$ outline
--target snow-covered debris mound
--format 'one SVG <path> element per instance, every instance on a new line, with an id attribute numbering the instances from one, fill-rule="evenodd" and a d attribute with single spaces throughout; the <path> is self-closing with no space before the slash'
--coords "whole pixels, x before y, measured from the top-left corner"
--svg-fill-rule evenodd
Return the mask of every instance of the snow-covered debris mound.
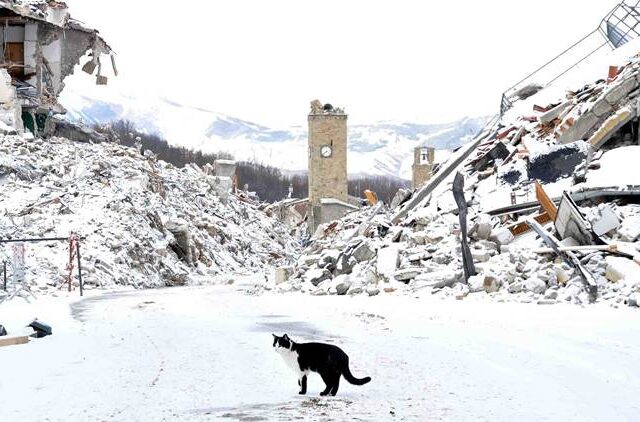
<path id="1" fill-rule="evenodd" d="M 640 153 L 640 56 L 635 56 L 623 66 L 602 73 L 610 77 L 577 87 L 552 103 L 536 101 L 544 97 L 544 90 L 527 100 L 532 109 L 517 107 L 502 116 L 498 116 L 466 147 L 460 150 L 421 188 L 409 195 L 400 192 L 392 208 L 371 219 L 372 208 L 353 214 L 320 230 L 290 273 L 289 281 L 279 284 L 281 290 L 301 290 L 316 294 L 378 294 L 400 290 L 414 294 L 438 294 L 459 299 L 489 296 L 502 301 L 591 303 L 597 301 L 636 306 L 640 305 L 640 216 L 640 187 L 634 166 Z M 464 179 L 470 263 L 463 260 L 459 211 L 452 191 L 453 175 L 460 173 Z M 472 274 L 467 278 L 464 272 L 465 265 Z"/>
<path id="2" fill-rule="evenodd" d="M 410 294 L 435 294 L 458 299 L 488 295 L 499 301 L 531 302 L 544 304 L 564 302 L 582 304 L 592 301 L 578 272 L 553 254 L 546 251 L 545 244 L 531 233 L 517 239 L 509 230 L 504 228 L 499 218 L 481 214 L 469 215 L 471 254 L 478 274 L 466 281 L 464 276 L 458 217 L 452 213 L 442 213 L 431 207 L 416 210 L 401 226 L 390 225 L 391 211 L 378 215 L 368 223 L 372 208 L 350 215 L 319 230 L 319 234 L 304 251 L 294 267 L 289 270 L 291 275 L 288 280 L 277 285 L 280 291 L 301 291 L 316 295 L 334 294 L 339 295 L 365 294 L 370 296 L 401 291 Z M 596 278 L 598 286 L 598 300 L 610 301 L 614 305 L 640 300 L 640 266 L 627 258 L 617 258 L 593 249 L 582 255 L 581 261 Z M 621 245 L 627 242 L 637 242 L 629 247 L 640 254 L 640 206 L 613 206 L 613 211 L 624 224 L 604 237 L 608 242 Z M 595 221 L 605 207 L 581 207 L 582 212 Z"/>
<path id="3" fill-rule="evenodd" d="M 137 150 L 113 144 L 89 144 L 73 142 L 62 138 L 44 140 L 7 134 L 0 138 L 0 239 L 64 237 L 75 231 L 81 238 L 83 280 L 86 287 L 123 285 L 143 288 L 210 282 L 213 276 L 260 271 L 272 265 L 285 263 L 290 255 L 296 252 L 297 244 L 285 228 L 249 201 L 223 192 L 219 178 L 207 174 L 194 165 L 178 168 L 157 159 L 147 150 L 143 156 Z M 63 283 L 67 273 L 65 267 L 69 260 L 69 247 L 65 242 L 26 243 L 26 282 L 42 290 L 53 291 Z M 6 259 L 11 263 L 11 252 L 8 246 L 0 246 Z"/>

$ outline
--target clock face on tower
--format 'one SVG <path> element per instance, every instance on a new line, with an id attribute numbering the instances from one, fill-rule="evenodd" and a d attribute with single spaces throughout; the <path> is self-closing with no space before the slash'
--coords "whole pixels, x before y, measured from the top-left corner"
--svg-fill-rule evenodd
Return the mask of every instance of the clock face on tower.
<path id="1" fill-rule="evenodd" d="M 321 155 L 323 158 L 327 158 L 331 157 L 332 153 L 332 147 L 328 145 L 325 145 L 321 147 L 320 151 Z"/>

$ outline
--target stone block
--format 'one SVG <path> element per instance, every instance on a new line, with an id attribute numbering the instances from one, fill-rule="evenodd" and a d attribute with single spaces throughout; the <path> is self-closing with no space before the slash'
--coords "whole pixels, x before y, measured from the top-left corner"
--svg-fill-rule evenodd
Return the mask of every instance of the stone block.
<path id="1" fill-rule="evenodd" d="M 604 96 L 597 100 L 591 109 L 594 114 L 599 118 L 603 118 L 607 116 L 613 112 L 613 107 L 609 103 Z"/>
<path id="2" fill-rule="evenodd" d="M 372 246 L 370 241 L 364 240 L 354 249 L 351 255 L 355 258 L 357 262 L 361 262 L 370 260 L 376 256 L 376 250 Z"/>
<path id="3" fill-rule="evenodd" d="M 274 276 L 275 282 L 276 284 L 280 284 L 286 282 L 293 273 L 294 270 L 293 267 L 287 266 L 283 266 L 285 267 L 279 267 L 275 268 L 274 272 L 275 272 Z"/>
<path id="4" fill-rule="evenodd" d="M 334 286 L 336 290 L 338 295 L 345 295 L 348 291 L 352 284 L 350 277 L 347 275 L 338 275 L 333 281 L 333 286 Z"/>
<path id="5" fill-rule="evenodd" d="M 392 244 L 389 246 L 378 250 L 378 256 L 376 266 L 377 273 L 383 276 L 389 280 L 398 267 L 399 263 L 399 246 L 396 244 Z"/>
<path id="6" fill-rule="evenodd" d="M 305 275 L 305 281 L 310 282 L 313 286 L 317 286 L 323 281 L 331 279 L 331 272 L 325 269 L 313 269 L 308 271 Z"/>
<path id="7" fill-rule="evenodd" d="M 397 281 L 406 282 L 407 282 L 415 278 L 420 274 L 424 271 L 423 270 L 419 268 L 406 268 L 408 269 L 403 269 L 399 270 L 394 273 L 394 277 Z"/>
<path id="8" fill-rule="evenodd" d="M 511 243 L 515 238 L 511 231 L 506 228 L 502 227 L 496 229 L 491 232 L 489 239 L 493 242 L 497 243 L 500 247 L 505 246 Z"/>
<path id="9" fill-rule="evenodd" d="M 561 144 L 566 144 L 575 142 L 584 139 L 589 132 L 595 127 L 599 120 L 599 119 L 593 112 L 586 112 L 578 118 L 572 126 L 559 136 L 558 142 Z"/>
<path id="10" fill-rule="evenodd" d="M 470 291 L 474 293 L 484 291 L 488 293 L 494 293 L 498 291 L 502 285 L 500 281 L 495 275 L 489 274 L 485 275 L 481 274 L 470 277 L 468 282 Z"/>
<path id="11" fill-rule="evenodd" d="M 624 219 L 621 225 L 618 230 L 618 233 L 622 241 L 633 242 L 637 241 L 640 237 L 640 216 L 627 217 L 629 218 Z"/>
<path id="12" fill-rule="evenodd" d="M 523 287 L 524 290 L 538 294 L 542 294 L 546 291 L 547 287 L 546 283 L 537 277 L 533 276 L 525 280 Z"/>
<path id="13" fill-rule="evenodd" d="M 539 122 L 543 125 L 547 124 L 556 119 L 568 108 L 573 105 L 573 101 L 567 101 L 562 103 L 548 111 L 542 114 L 539 118 Z"/>
<path id="14" fill-rule="evenodd" d="M 410 283 L 410 287 L 414 289 L 429 288 L 444 288 L 442 287 L 452 286 L 463 279 L 462 271 L 448 270 L 442 270 L 431 272 L 418 274 Z"/>
<path id="15" fill-rule="evenodd" d="M 615 105 L 619 102 L 631 92 L 638 87 L 638 82 L 635 77 L 631 77 L 613 86 L 606 92 L 605 97 L 606 101 L 611 105 Z"/>

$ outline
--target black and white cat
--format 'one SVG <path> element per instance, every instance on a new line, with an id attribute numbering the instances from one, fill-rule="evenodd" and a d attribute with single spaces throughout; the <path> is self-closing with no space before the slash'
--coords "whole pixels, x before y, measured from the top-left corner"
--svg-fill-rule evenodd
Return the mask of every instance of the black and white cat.
<path id="1" fill-rule="evenodd" d="M 273 346 L 276 352 L 280 354 L 286 362 L 298 376 L 298 384 L 301 388 L 299 394 L 306 395 L 307 385 L 307 375 L 312 371 L 318 373 L 322 378 L 326 386 L 325 390 L 319 394 L 323 396 L 330 394 L 335 397 L 339 387 L 340 376 L 344 377 L 349 383 L 356 385 L 363 385 L 371 381 L 370 377 L 359 379 L 354 377 L 349 370 L 349 359 L 346 353 L 336 346 L 322 343 L 295 343 L 285 333 L 281 338 L 273 334 Z"/>

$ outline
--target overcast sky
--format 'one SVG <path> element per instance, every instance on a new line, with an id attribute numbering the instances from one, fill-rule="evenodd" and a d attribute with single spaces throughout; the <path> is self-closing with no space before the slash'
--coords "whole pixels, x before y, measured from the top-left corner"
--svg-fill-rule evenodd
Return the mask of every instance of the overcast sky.
<path id="1" fill-rule="evenodd" d="M 72 16 L 99 30 L 116 51 L 120 77 L 105 89 L 144 92 L 268 125 L 305 124 L 310 100 L 315 99 L 345 107 L 352 123 L 367 123 L 382 120 L 406 121 L 427 123 L 448 121 L 467 116 L 489 115 L 497 111 L 501 92 L 526 74 L 596 27 L 603 16 L 619 1 L 551 0 L 522 1 L 486 0 L 431 1 L 423 0 L 199 0 L 163 1 L 119 0 L 67 0 Z"/>

